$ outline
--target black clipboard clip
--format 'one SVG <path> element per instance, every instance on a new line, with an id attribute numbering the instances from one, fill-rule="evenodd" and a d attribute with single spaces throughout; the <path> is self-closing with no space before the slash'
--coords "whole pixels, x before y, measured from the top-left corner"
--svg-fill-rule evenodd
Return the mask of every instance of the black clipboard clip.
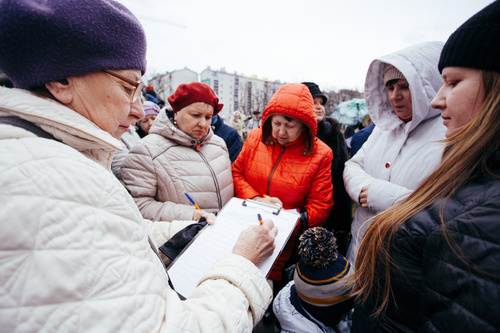
<path id="1" fill-rule="evenodd" d="M 242 201 L 242 206 L 247 207 L 247 201 L 248 201 L 259 204 L 260 205 L 264 205 L 268 207 L 270 207 L 274 209 L 277 208 L 277 210 L 272 212 L 273 215 L 279 215 L 280 212 L 282 208 L 278 206 L 261 202 L 256 201 L 256 200 L 249 199 Z"/>

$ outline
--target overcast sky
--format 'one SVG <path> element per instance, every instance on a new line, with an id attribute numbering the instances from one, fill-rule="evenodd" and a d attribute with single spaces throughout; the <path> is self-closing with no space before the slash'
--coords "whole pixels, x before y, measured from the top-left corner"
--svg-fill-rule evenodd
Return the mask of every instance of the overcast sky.
<path id="1" fill-rule="evenodd" d="M 145 76 L 146 80 L 154 74 L 161 74 L 186 67 L 200 74 L 207 66 L 217 70 L 224 67 L 227 72 L 285 82 L 314 81 L 322 90 L 355 89 L 362 91 L 366 72 L 371 61 L 376 58 L 414 44 L 427 41 L 446 41 L 450 34 L 471 16 L 494 1 L 490 0 L 281 0 L 119 0 L 137 16 L 145 28 L 148 44 L 148 71 Z"/>

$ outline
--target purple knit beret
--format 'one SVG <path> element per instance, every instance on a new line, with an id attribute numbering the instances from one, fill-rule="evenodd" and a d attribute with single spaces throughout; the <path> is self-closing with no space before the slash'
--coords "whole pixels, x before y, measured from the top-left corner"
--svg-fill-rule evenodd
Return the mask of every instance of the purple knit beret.
<path id="1" fill-rule="evenodd" d="M 37 87 L 49 82 L 106 69 L 139 69 L 144 74 L 146 67 L 146 38 L 143 28 L 135 16 L 126 8 L 118 2 L 105 0 L 0 0 L 0 68 L 14 83 L 15 87 L 22 88 Z"/>
<path id="2" fill-rule="evenodd" d="M 150 101 L 145 101 L 143 104 L 143 108 L 146 116 L 151 115 L 158 115 L 161 110 L 159 106 L 155 103 Z"/>

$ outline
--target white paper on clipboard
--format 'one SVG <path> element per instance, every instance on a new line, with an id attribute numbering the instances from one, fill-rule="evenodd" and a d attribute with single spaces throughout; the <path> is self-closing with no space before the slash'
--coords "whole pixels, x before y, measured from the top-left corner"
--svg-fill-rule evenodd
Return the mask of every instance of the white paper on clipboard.
<path id="1" fill-rule="evenodd" d="M 294 210 L 285 210 L 253 201 L 236 198 L 232 198 L 223 208 L 217 216 L 215 224 L 204 228 L 189 245 L 174 261 L 168 268 L 168 274 L 175 291 L 186 298 L 190 296 L 203 276 L 217 260 L 232 253 L 233 248 L 241 232 L 250 226 L 258 224 L 257 214 L 261 214 L 263 219 L 271 219 L 279 230 L 275 241 L 275 249 L 271 257 L 265 260 L 259 267 L 263 275 L 267 277 L 274 263 L 283 249 L 299 220 L 300 214 Z"/>

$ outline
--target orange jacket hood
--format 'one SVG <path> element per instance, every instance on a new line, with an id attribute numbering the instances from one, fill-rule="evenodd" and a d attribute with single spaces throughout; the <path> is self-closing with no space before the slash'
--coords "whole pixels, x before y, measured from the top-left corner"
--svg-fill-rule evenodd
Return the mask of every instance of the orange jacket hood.
<path id="1" fill-rule="evenodd" d="M 317 133 L 317 124 L 312 96 L 307 86 L 297 83 L 290 83 L 282 86 L 273 96 L 263 112 L 262 119 L 262 126 L 265 127 L 267 121 L 270 121 L 271 116 L 274 114 L 278 114 L 283 115 L 301 120 L 310 130 L 309 137 L 305 139 L 313 141 Z M 263 141 L 267 139 L 263 137 Z"/>

